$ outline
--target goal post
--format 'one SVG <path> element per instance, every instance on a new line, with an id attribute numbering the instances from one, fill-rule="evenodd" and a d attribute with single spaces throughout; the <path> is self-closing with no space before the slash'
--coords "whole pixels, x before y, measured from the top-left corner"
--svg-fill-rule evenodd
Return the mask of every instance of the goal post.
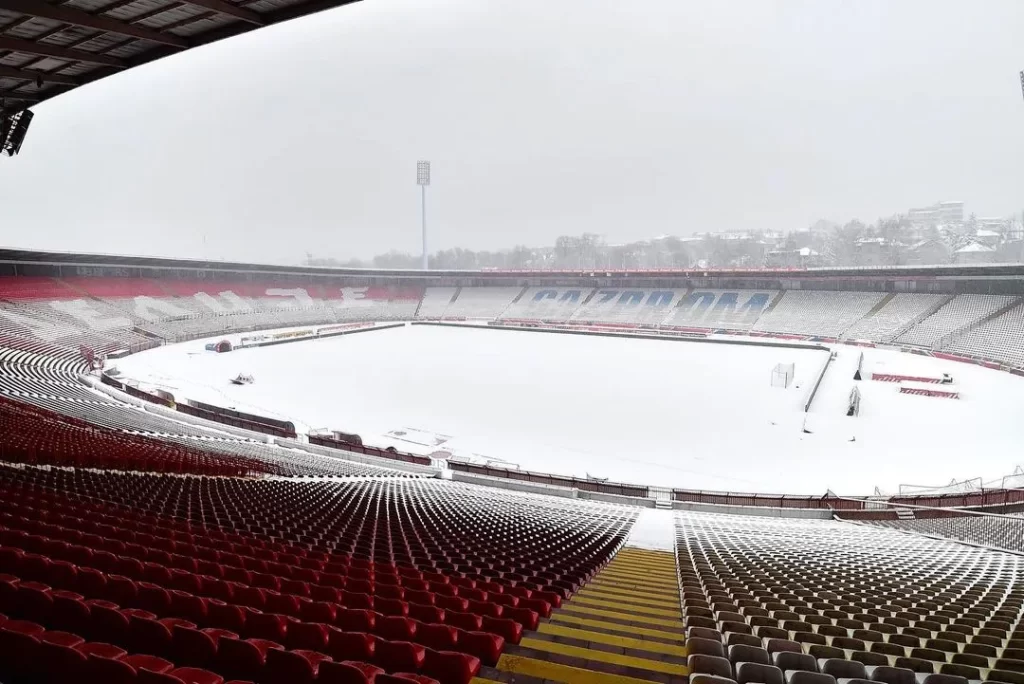
<path id="1" fill-rule="evenodd" d="M 854 385 L 851 389 L 848 398 L 848 405 L 846 413 L 847 416 L 858 416 L 859 414 L 861 396 L 860 391 L 857 385 Z"/>
<path id="2" fill-rule="evenodd" d="M 793 381 L 795 370 L 795 363 L 778 363 L 773 369 L 771 377 L 771 386 L 775 387 L 788 388 Z"/>

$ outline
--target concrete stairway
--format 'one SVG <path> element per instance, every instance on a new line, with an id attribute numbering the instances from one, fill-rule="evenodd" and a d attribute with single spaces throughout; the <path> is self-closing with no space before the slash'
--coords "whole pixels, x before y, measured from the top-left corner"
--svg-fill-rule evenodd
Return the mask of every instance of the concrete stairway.
<path id="1" fill-rule="evenodd" d="M 475 684 L 509 683 L 534 684 L 553 682 L 599 684 L 634 684 L 644 682 L 680 682 L 686 680 L 687 670 L 675 559 L 671 552 L 625 548 L 584 587 L 539 625 L 539 630 L 524 637 L 519 645 L 508 645 L 496 668 L 487 668 L 474 680 Z"/>

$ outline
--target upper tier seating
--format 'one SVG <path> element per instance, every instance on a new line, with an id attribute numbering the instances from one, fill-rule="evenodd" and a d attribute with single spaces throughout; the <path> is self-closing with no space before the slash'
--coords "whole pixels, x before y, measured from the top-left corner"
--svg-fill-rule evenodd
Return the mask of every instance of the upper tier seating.
<path id="1" fill-rule="evenodd" d="M 0 634 L 0 652 L 17 642 L 26 654 L 0 660 L 0 676 L 28 677 L 27 681 L 47 681 L 47 659 L 38 658 L 50 642 L 82 652 L 82 644 L 105 644 L 126 678 L 106 681 L 143 681 L 141 669 L 157 664 L 163 672 L 196 666 L 223 678 L 240 677 L 273 684 L 301 681 L 369 681 L 365 679 L 323 679 L 340 669 L 323 663 L 346 662 L 363 671 L 411 672 L 442 684 L 468 684 L 484 664 L 494 665 L 506 642 L 516 643 L 603 565 L 624 541 L 637 513 L 622 507 L 539 497 L 429 480 L 400 480 L 341 483 L 145 476 L 0 467 Z M 61 651 L 60 672 L 81 677 L 116 665 Z"/>
<path id="2" fill-rule="evenodd" d="M 417 313 L 417 318 L 430 320 L 443 318 L 445 312 L 459 288 L 451 287 L 428 287 L 425 291 Z"/>
<path id="3" fill-rule="evenodd" d="M 979 356 L 1000 361 L 1016 366 L 1024 366 L 1024 305 L 1020 305 L 991 320 L 986 322 L 956 338 L 945 348 L 951 351 L 971 356 Z"/>
<path id="4" fill-rule="evenodd" d="M 598 288 L 587 302 L 583 303 L 577 311 L 571 316 L 572 320 L 587 322 L 660 325 L 672 312 L 674 307 L 686 297 L 686 290 L 659 289 L 649 290 Z"/>
<path id="5" fill-rule="evenodd" d="M 499 317 L 522 291 L 521 287 L 465 287 L 460 289 L 456 297 L 447 307 L 443 316 L 449 319 L 483 319 L 492 320 Z"/>
<path id="6" fill-rule="evenodd" d="M 81 295 L 73 290 L 61 280 L 55 278 L 27 276 L 0 276 L 0 300 L 29 300 L 36 299 L 47 300 L 70 299 Z"/>
<path id="7" fill-rule="evenodd" d="M 1014 297 L 999 295 L 984 295 L 964 294 L 956 296 L 933 314 L 897 338 L 896 343 L 923 346 L 930 346 L 940 341 L 943 337 L 968 326 L 1014 301 Z"/>
<path id="8" fill-rule="evenodd" d="M 1024 565 L 1017 555 L 839 522 L 681 513 L 676 515 L 677 545 L 692 682 L 696 675 L 716 675 L 740 682 L 827 684 L 865 679 L 892 684 L 965 684 L 969 681 L 1024 682 L 1024 629 L 1018 626 L 1024 605 L 1024 590 L 1017 582 Z"/>
<path id="9" fill-rule="evenodd" d="M 108 352 L 151 341 L 146 335 L 138 331 L 130 318 L 106 303 L 79 298 L 59 300 L 23 300 L 5 304 L 0 301 L 0 335 L 13 338 L 32 338 L 76 350 L 81 347 L 88 347 L 100 352 Z"/>
<path id="10" fill-rule="evenodd" d="M 1022 550 L 1022 532 L 1024 532 L 1024 520 L 1020 519 L 1024 514 L 994 515 L 974 515 L 949 509 L 916 511 L 914 516 L 901 518 L 893 514 L 893 519 L 864 520 L 865 523 L 894 529 L 914 532 L 1016 551 Z"/>
<path id="11" fill-rule="evenodd" d="M 738 330 L 749 330 L 762 313 L 780 293 L 771 291 L 695 289 L 685 297 L 681 299 L 668 318 L 663 321 L 664 325 L 673 326 Z"/>
<path id="12" fill-rule="evenodd" d="M 852 325 L 844 334 L 844 338 L 856 340 L 869 340 L 879 342 L 889 342 L 914 322 L 928 314 L 949 298 L 943 295 L 901 293 L 896 295 L 881 308 Z"/>
<path id="13" fill-rule="evenodd" d="M 155 338 L 178 341 L 239 331 L 352 321 L 408 320 L 413 317 L 423 295 L 422 289 L 375 287 L 335 288 L 312 285 L 297 287 L 287 282 L 279 285 L 250 282 L 194 282 L 169 280 L 101 278 L 35 279 L 19 287 L 17 278 L 0 278 L 0 292 L 8 292 L 9 299 L 0 298 L 0 345 L 32 351 L 26 341 L 35 339 L 56 347 L 76 350 L 84 346 L 103 354 L 117 349 L 150 346 Z"/>
<path id="14" fill-rule="evenodd" d="M 790 290 L 786 292 L 773 308 L 762 315 L 753 327 L 753 330 L 838 338 L 854 323 L 870 312 L 885 296 L 881 293 L 864 293 Z"/>
<path id="15" fill-rule="evenodd" d="M 504 311 L 501 318 L 510 320 L 525 319 L 565 322 L 594 291 L 590 288 L 566 288 L 532 287 L 526 290 L 521 297 Z"/>
<path id="16" fill-rule="evenodd" d="M 690 289 L 623 289 L 576 287 L 333 287 L 309 283 L 241 281 L 192 281 L 127 278 L 27 278 L 0 276 L 0 363 L 61 364 L 68 370 L 80 365 L 83 347 L 101 355 L 120 350 L 140 351 L 162 343 L 259 330 L 350 322 L 404 320 L 539 320 L 636 326 L 693 328 L 878 341 L 938 348 L 1012 364 L 1024 364 L 1013 311 L 973 332 L 968 329 L 1000 309 L 1019 302 L 1017 297 L 997 295 L 948 295 L 835 291 Z"/>

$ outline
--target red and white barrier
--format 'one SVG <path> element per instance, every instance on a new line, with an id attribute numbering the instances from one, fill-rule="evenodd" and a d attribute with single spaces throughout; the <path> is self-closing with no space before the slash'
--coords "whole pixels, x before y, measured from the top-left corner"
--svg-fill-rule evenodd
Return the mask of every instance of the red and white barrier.
<path id="1" fill-rule="evenodd" d="M 942 378 L 903 375 L 899 374 L 885 374 L 873 373 L 871 379 L 876 381 L 902 383 L 903 382 L 914 382 L 932 384 L 942 384 Z"/>
<path id="2" fill-rule="evenodd" d="M 898 391 L 902 394 L 907 394 L 921 396 L 926 396 L 950 399 L 960 399 L 960 392 L 913 387 L 900 387 Z"/>

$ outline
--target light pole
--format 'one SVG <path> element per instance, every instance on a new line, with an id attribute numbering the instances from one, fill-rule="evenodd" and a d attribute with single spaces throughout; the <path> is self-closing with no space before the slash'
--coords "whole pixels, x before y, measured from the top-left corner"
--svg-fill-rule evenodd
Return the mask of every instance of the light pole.
<path id="1" fill-rule="evenodd" d="M 429 267 L 428 258 L 427 229 L 426 212 L 426 189 L 430 182 L 430 162 L 422 160 L 417 162 L 417 183 L 421 188 L 421 207 L 422 229 L 422 269 L 427 271 Z"/>

